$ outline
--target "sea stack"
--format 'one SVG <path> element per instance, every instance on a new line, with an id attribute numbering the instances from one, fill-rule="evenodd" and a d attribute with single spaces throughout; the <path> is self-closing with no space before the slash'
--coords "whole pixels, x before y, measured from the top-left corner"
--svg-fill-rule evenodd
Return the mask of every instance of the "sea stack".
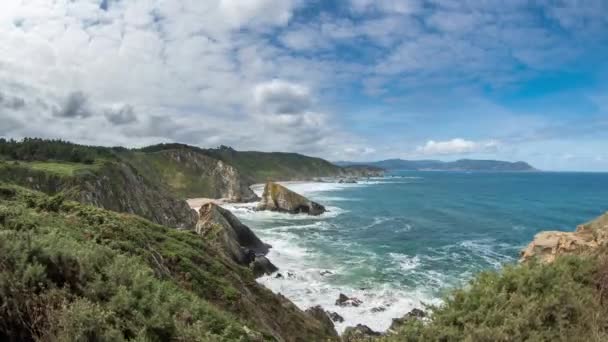
<path id="1" fill-rule="evenodd" d="M 261 201 L 256 210 L 266 210 L 291 213 L 293 214 L 302 213 L 306 213 L 314 216 L 322 214 L 326 211 L 325 207 L 304 197 L 294 192 L 279 184 L 272 182 L 268 182 L 265 186 Z"/>
<path id="2" fill-rule="evenodd" d="M 199 220 L 196 226 L 196 232 L 214 244 L 229 257 L 239 264 L 245 266 L 250 267 L 256 277 L 266 274 L 270 274 L 278 270 L 265 256 L 268 253 L 270 246 L 264 243 L 255 235 L 251 229 L 242 223 L 229 211 L 213 203 L 207 203 L 200 208 L 199 215 Z"/>

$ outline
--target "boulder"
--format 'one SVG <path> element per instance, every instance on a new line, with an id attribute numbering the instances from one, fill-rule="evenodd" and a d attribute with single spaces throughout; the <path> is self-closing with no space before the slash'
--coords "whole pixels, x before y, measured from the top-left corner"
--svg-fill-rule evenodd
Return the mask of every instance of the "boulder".
<path id="1" fill-rule="evenodd" d="M 541 232 L 536 235 L 534 239 L 521 253 L 521 261 L 526 262 L 535 259 L 541 262 L 548 263 L 553 262 L 557 256 L 567 254 L 582 254 L 591 252 L 595 250 L 599 247 L 608 244 L 608 212 L 594 220 L 585 224 L 579 225 L 575 232 L 547 231 Z"/>
<path id="2" fill-rule="evenodd" d="M 344 332 L 342 336 L 343 341 L 346 342 L 369 341 L 373 341 L 376 337 L 382 336 L 382 334 L 378 332 L 374 331 L 366 325 L 359 324 L 355 327 L 347 327 Z"/>
<path id="3" fill-rule="evenodd" d="M 332 320 L 328 314 L 321 306 L 317 305 L 306 310 L 305 312 L 315 318 L 321 325 L 322 329 L 327 336 L 333 333 L 337 335 L 334 325 Z"/>
<path id="4" fill-rule="evenodd" d="M 415 308 L 402 317 L 400 318 L 394 318 L 390 327 L 389 330 L 393 331 L 397 331 L 405 324 L 409 321 L 414 320 L 421 319 L 425 317 L 426 317 L 426 313 L 424 311 Z"/>
<path id="5" fill-rule="evenodd" d="M 361 303 L 362 305 L 362 301 L 355 297 L 349 297 L 342 293 L 340 293 L 339 298 L 336 300 L 335 305 L 344 307 L 345 306 L 349 306 L 358 307 Z"/>
<path id="6" fill-rule="evenodd" d="M 255 277 L 258 278 L 265 275 L 270 275 L 279 269 L 273 264 L 265 256 L 259 255 L 254 257 L 254 261 L 250 265 L 250 266 Z"/>
<path id="7" fill-rule="evenodd" d="M 253 232 L 250 228 L 243 224 L 229 211 L 213 203 L 207 203 L 200 208 L 199 213 L 199 219 L 196 225 L 196 232 L 204 237 L 209 241 L 214 243 L 232 259 L 239 264 L 245 266 L 250 266 L 256 275 L 256 277 L 274 272 L 278 269 L 264 256 L 268 253 L 270 246 L 262 242 Z"/>
<path id="8" fill-rule="evenodd" d="M 327 312 L 332 321 L 335 322 L 341 323 L 344 322 L 344 318 L 342 316 L 335 312 Z"/>
<path id="9" fill-rule="evenodd" d="M 279 184 L 272 182 L 268 182 L 265 187 L 261 200 L 256 210 L 266 210 L 291 213 L 293 214 L 302 213 L 306 213 L 310 215 L 319 215 L 326 211 L 325 207 L 302 196 L 294 192 Z"/>

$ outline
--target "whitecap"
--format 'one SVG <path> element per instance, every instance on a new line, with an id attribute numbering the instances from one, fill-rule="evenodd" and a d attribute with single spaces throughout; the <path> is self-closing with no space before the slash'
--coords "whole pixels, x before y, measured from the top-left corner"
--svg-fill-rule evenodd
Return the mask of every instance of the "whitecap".
<path id="1" fill-rule="evenodd" d="M 388 255 L 397 263 L 402 271 L 409 271 L 417 268 L 420 264 L 420 259 L 417 255 L 413 256 L 413 257 L 405 254 L 395 253 L 389 253 Z"/>

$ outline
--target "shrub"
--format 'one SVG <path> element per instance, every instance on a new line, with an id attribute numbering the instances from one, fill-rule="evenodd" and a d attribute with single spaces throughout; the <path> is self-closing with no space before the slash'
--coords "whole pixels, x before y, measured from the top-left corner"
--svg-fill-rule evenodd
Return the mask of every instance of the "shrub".
<path id="1" fill-rule="evenodd" d="M 498 272 L 485 272 L 473 279 L 468 287 L 454 291 L 440 307 L 434 308 L 431 320 L 426 323 L 410 322 L 396 335 L 386 339 L 391 341 L 608 341 L 608 312 L 599 299 L 597 276 L 602 265 L 596 258 L 588 257 L 565 256 L 548 265 L 534 263 L 508 266 Z"/>

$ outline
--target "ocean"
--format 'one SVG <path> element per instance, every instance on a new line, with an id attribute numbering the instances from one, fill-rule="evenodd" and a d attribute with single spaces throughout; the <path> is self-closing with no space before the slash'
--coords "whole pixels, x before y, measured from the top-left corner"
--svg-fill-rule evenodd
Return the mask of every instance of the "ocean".
<path id="1" fill-rule="evenodd" d="M 318 217 L 270 212 L 256 212 L 252 209 L 255 204 L 226 205 L 263 240 L 273 246 L 268 257 L 280 270 L 282 277 L 268 276 L 257 280 L 275 292 L 280 292 L 303 309 L 317 305 L 341 315 L 346 321 L 335 324 L 339 333 L 347 326 L 365 324 L 377 331 L 384 331 L 390 326 L 392 318 L 400 317 L 414 308 L 423 308 L 425 304 L 441 304 L 441 299 L 450 289 L 464 284 L 480 271 L 498 269 L 505 264 L 517 262 L 520 250 L 526 246 L 537 232 L 544 230 L 574 230 L 577 225 L 593 219 L 608 210 L 608 173 L 479 173 L 457 172 L 394 172 L 386 177 L 363 181 L 356 184 L 322 183 L 286 183 L 287 187 L 326 206 L 329 211 Z M 334 304 L 340 293 L 360 299 L 363 303 L 357 307 L 341 307 Z M 261 193 L 262 187 L 255 187 L 254 191 Z"/>

